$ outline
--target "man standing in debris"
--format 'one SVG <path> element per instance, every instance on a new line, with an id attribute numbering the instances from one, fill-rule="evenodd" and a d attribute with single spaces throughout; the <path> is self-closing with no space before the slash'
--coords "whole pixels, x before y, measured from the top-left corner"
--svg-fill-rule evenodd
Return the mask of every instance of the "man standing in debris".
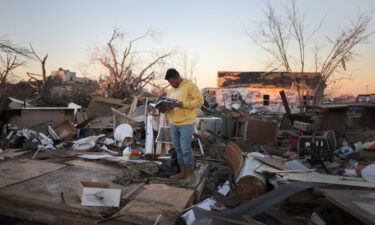
<path id="1" fill-rule="evenodd" d="M 194 157 L 191 145 L 192 137 L 195 127 L 194 123 L 197 116 L 197 107 L 203 105 L 204 101 L 203 97 L 198 87 L 188 79 L 183 79 L 176 69 L 171 68 L 167 70 L 165 78 L 172 87 L 167 93 L 167 97 L 175 99 L 179 101 L 176 108 L 166 112 L 171 124 L 171 136 L 173 144 L 177 153 L 177 158 L 180 168 L 180 173 L 170 177 L 173 179 L 185 179 L 185 183 L 193 183 L 195 180 L 195 175 L 194 171 L 195 163 Z"/>

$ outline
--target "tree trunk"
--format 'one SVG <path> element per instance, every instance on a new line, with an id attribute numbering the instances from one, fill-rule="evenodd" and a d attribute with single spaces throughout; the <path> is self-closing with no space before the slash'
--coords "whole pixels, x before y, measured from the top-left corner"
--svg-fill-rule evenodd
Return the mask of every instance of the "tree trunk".
<path id="1" fill-rule="evenodd" d="M 324 95 L 324 90 L 326 86 L 325 82 L 324 81 L 320 81 L 322 82 L 319 82 L 318 87 L 317 87 L 315 92 L 314 94 L 313 105 L 318 105 L 323 103 Z"/>

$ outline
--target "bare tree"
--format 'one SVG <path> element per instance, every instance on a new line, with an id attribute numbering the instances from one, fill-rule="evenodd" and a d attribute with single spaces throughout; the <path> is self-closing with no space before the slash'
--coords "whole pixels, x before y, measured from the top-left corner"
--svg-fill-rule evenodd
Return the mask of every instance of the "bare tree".
<path id="1" fill-rule="evenodd" d="M 273 58 L 276 63 L 271 63 L 269 70 L 273 71 L 275 70 L 282 69 L 289 73 L 294 72 L 299 75 L 294 77 L 300 104 L 302 105 L 303 99 L 306 89 L 304 78 L 305 69 L 307 64 L 306 55 L 306 50 L 310 41 L 320 28 L 324 19 L 309 33 L 305 26 L 304 17 L 297 7 L 297 0 L 290 0 L 290 4 L 286 7 L 285 16 L 275 9 L 268 0 L 264 13 L 265 20 L 259 24 L 259 32 L 255 34 L 248 32 L 248 36 L 259 46 Z M 367 32 L 371 18 L 368 14 L 361 14 L 352 26 L 342 30 L 338 37 L 332 40 L 328 39 L 332 46 L 323 63 L 319 63 L 319 48 L 315 47 L 314 51 L 315 65 L 315 72 L 321 76 L 321 77 L 314 94 L 314 104 L 318 104 L 322 102 L 324 90 L 326 86 L 338 71 L 343 68 L 344 70 L 346 64 L 353 59 L 353 48 L 367 39 L 372 34 Z M 297 45 L 297 55 L 293 54 L 289 47 L 293 44 Z"/>
<path id="2" fill-rule="evenodd" d="M 324 89 L 329 82 L 339 73 L 346 69 L 346 65 L 353 60 L 354 56 L 355 56 L 353 51 L 354 47 L 361 43 L 364 43 L 374 33 L 368 31 L 369 27 L 372 17 L 368 14 L 364 13 L 357 17 L 356 21 L 353 22 L 350 27 L 341 30 L 341 31 L 335 39 L 327 38 L 332 46 L 328 54 L 321 65 L 319 71 L 322 77 L 321 78 L 317 88 L 316 89 L 313 103 L 318 104 L 322 102 L 323 98 Z"/>
<path id="3" fill-rule="evenodd" d="M 186 51 L 182 53 L 182 64 L 184 71 L 184 76 L 189 79 L 190 79 L 193 83 L 195 78 L 194 75 L 197 62 L 197 57 L 189 57 L 187 51 Z"/>
<path id="4" fill-rule="evenodd" d="M 31 51 L 35 58 L 36 59 L 40 62 L 42 71 L 42 80 L 43 84 L 45 84 L 47 79 L 46 76 L 46 71 L 45 64 L 48 57 L 48 54 L 46 54 L 43 58 L 43 59 L 37 54 L 33 48 L 31 43 L 30 42 L 30 47 Z M 33 76 L 28 75 L 31 77 Z M 34 79 L 36 79 L 35 76 Z"/>
<path id="5" fill-rule="evenodd" d="M 17 45 L 12 41 L 9 39 L 3 37 L 1 38 L 0 39 L 0 90 L 4 91 L 6 86 L 11 78 L 14 77 L 13 70 L 25 64 L 25 60 L 21 59 L 29 56 L 29 51 L 26 49 Z M 1 93 L 0 93 L 1 96 L 3 94 Z"/>
<path id="6" fill-rule="evenodd" d="M 109 96 L 116 97 L 124 97 L 130 94 L 140 92 L 149 84 L 153 82 L 156 77 L 156 74 L 153 67 L 167 57 L 171 55 L 171 53 L 167 53 L 156 57 L 150 62 L 145 65 L 137 72 L 134 56 L 138 53 L 133 50 L 134 43 L 149 36 L 153 35 L 152 31 L 148 31 L 142 35 L 128 42 L 128 44 L 122 49 L 116 46 L 114 42 L 121 40 L 124 35 L 116 28 L 115 28 L 109 41 L 104 49 L 97 49 L 92 56 L 93 61 L 98 62 L 108 70 L 108 76 L 100 81 L 103 90 L 106 90 Z"/>
<path id="7" fill-rule="evenodd" d="M 88 64 L 83 63 L 78 66 L 79 68 L 79 69 L 81 76 L 85 77 L 83 78 L 87 78 L 89 77 L 89 73 L 90 65 Z"/>
<path id="8" fill-rule="evenodd" d="M 11 75 L 13 70 L 23 65 L 24 65 L 25 62 L 23 61 L 19 61 L 16 55 L 7 54 L 5 60 L 4 58 L 0 56 L 0 60 L 3 68 L 0 69 L 0 89 L 5 87 L 9 79 L 9 75 Z"/>

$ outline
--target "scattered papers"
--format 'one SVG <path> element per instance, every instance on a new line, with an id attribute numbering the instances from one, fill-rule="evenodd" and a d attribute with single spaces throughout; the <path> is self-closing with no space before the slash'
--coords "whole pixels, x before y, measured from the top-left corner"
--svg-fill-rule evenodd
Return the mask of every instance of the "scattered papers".
<path id="1" fill-rule="evenodd" d="M 190 210 L 181 216 L 185 221 L 187 225 L 193 225 L 193 224 L 195 220 L 195 216 L 193 211 L 192 209 Z M 211 210 L 211 205 L 215 205 L 216 203 L 217 202 L 213 199 L 209 198 L 205 200 L 200 204 L 195 207 L 198 207 L 207 210 Z"/>
<path id="2" fill-rule="evenodd" d="M 218 191 L 219 193 L 224 195 L 225 196 L 229 193 L 230 189 L 230 186 L 229 181 L 227 181 L 221 186 L 220 186 Z"/>

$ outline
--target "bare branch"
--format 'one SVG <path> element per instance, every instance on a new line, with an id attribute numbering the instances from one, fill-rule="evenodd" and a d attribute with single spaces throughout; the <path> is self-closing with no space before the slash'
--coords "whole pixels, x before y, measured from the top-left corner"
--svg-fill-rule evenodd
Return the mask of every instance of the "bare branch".
<path id="1" fill-rule="evenodd" d="M 107 69 L 109 76 L 100 82 L 103 91 L 105 91 L 109 96 L 116 97 L 125 97 L 135 92 L 139 92 L 148 84 L 155 80 L 155 72 L 151 70 L 156 64 L 165 58 L 170 55 L 170 53 L 162 55 L 147 64 L 139 61 L 136 56 L 143 55 L 150 52 L 138 52 L 133 49 L 134 43 L 147 37 L 152 35 L 151 31 L 146 32 L 140 36 L 128 42 L 128 44 L 121 49 L 119 48 L 120 44 L 115 45 L 115 41 L 121 38 L 122 34 L 115 28 L 110 39 L 107 43 L 105 48 L 103 49 L 96 48 L 92 57 L 95 61 L 100 63 L 103 67 Z"/>
<path id="2" fill-rule="evenodd" d="M 48 54 L 46 54 L 43 58 L 42 60 L 34 50 L 31 43 L 29 44 L 30 46 L 31 52 L 40 63 L 41 65 L 43 80 L 43 84 L 45 84 L 47 79 L 46 77 L 46 73 L 45 64 L 48 57 Z"/>
<path id="3" fill-rule="evenodd" d="M 29 50 L 23 47 L 21 47 L 17 46 L 14 42 L 8 39 L 3 37 L 4 38 L 0 38 L 0 52 L 3 52 L 8 54 L 12 54 L 19 55 L 25 57 L 29 57 L 30 52 L 29 51 Z"/>
<path id="4" fill-rule="evenodd" d="M 24 60 L 23 62 L 18 61 L 17 56 L 18 55 L 12 55 L 8 54 L 7 53 L 6 58 L 4 61 L 1 57 L 1 61 L 3 62 L 3 68 L 4 69 L 0 70 L 0 86 L 3 87 L 5 86 L 8 81 L 9 77 L 8 77 L 12 72 L 15 69 L 25 64 Z"/>

